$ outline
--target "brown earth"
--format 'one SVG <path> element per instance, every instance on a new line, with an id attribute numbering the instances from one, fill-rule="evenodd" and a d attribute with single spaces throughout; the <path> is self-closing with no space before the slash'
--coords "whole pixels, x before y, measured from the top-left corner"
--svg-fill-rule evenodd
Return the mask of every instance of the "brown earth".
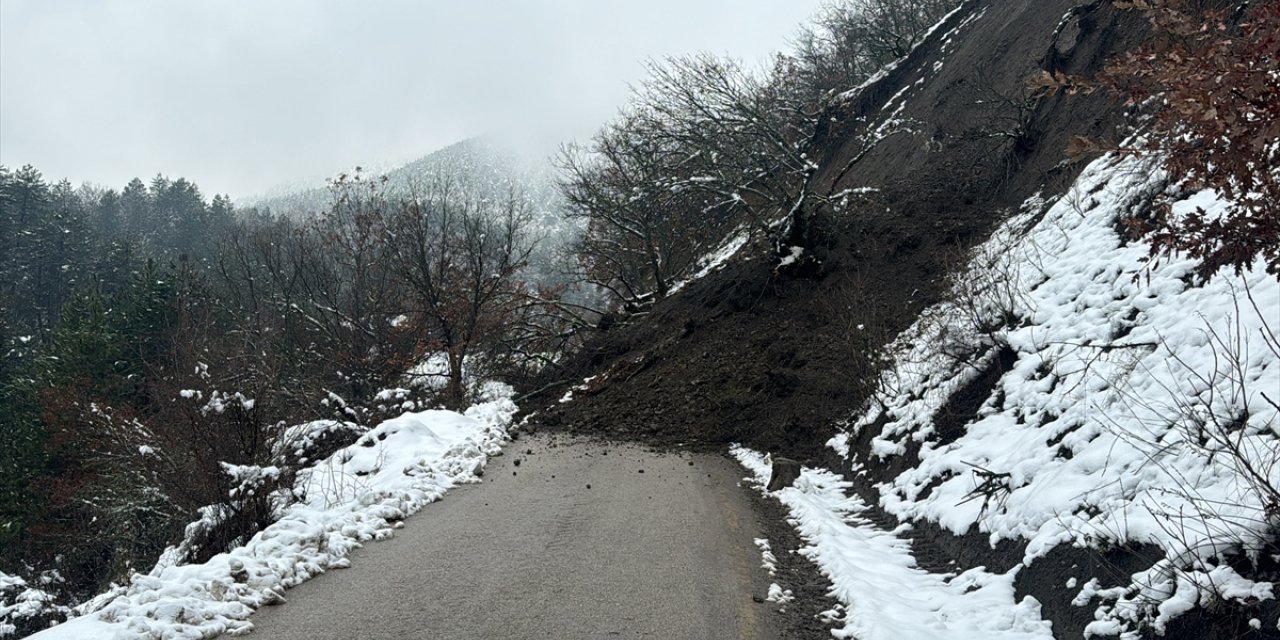
<path id="1" fill-rule="evenodd" d="M 565 383 L 596 375 L 596 381 L 572 403 L 555 402 L 566 388 L 558 387 L 533 401 L 540 423 L 596 433 L 636 436 L 659 442 L 719 446 L 735 440 L 802 459 L 818 452 L 838 421 L 848 418 L 864 401 L 867 381 L 878 372 L 867 352 L 909 325 L 922 307 L 937 300 L 960 251 L 982 240 L 1002 217 L 1038 191 L 1050 196 L 1067 188 L 1084 164 L 1066 160 L 1063 150 L 1072 135 L 1111 136 L 1123 116 L 1106 96 L 1057 96 L 1032 101 L 1034 108 L 1018 111 L 1012 104 L 1026 101 L 1030 83 L 1042 69 L 1089 74 L 1106 59 L 1138 42 L 1146 30 L 1141 18 L 1100 1 L 967 2 L 889 75 L 828 112 L 819 182 L 837 190 L 869 186 L 879 191 L 838 213 L 827 211 L 818 221 L 821 266 L 810 278 L 779 275 L 764 242 L 748 246 L 722 270 L 690 284 L 686 289 L 597 333 L 567 368 Z M 885 101 L 904 91 L 906 105 L 895 115 L 920 132 L 889 135 L 847 173 L 842 170 L 863 146 L 862 132 L 888 118 Z M 946 39 L 942 37 L 974 15 L 980 15 Z"/>

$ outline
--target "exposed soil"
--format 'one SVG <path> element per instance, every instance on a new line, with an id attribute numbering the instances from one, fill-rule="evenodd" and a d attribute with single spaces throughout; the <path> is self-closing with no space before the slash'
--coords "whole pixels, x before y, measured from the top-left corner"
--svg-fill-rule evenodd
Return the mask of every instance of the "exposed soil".
<path id="1" fill-rule="evenodd" d="M 544 424 L 595 433 L 644 438 L 652 442 L 719 447 L 734 440 L 802 459 L 818 452 L 840 422 L 863 404 L 869 382 L 878 371 L 867 358 L 870 349 L 907 327 L 921 308 L 937 300 L 962 250 L 984 239 L 996 223 L 1031 195 L 1066 189 L 1083 165 L 1066 161 L 1062 150 L 1072 135 L 1110 135 L 1123 118 L 1105 96 L 1057 96 L 1038 100 L 1026 114 L 1000 100 L 1025 100 L 1028 83 L 1042 68 L 1087 74 L 1110 56 L 1134 44 L 1144 31 L 1142 20 L 1105 2 L 1054 1 L 1019 3 L 977 2 L 958 12 L 890 74 L 854 98 L 831 108 L 820 178 L 834 191 L 861 186 L 879 190 L 839 212 L 827 211 L 815 225 L 824 242 L 815 250 L 821 266 L 806 278 L 777 273 L 765 243 L 747 246 L 732 263 L 641 313 L 611 321 L 562 372 L 571 381 L 597 375 L 589 391 L 575 392 L 575 402 L 559 404 L 563 386 L 530 401 Z M 888 136 L 850 170 L 844 169 L 864 144 L 861 132 L 888 116 L 885 101 L 896 95 L 904 96 L 889 109 L 922 132 Z M 1019 129 L 1016 141 L 1003 134 L 1011 127 Z"/>

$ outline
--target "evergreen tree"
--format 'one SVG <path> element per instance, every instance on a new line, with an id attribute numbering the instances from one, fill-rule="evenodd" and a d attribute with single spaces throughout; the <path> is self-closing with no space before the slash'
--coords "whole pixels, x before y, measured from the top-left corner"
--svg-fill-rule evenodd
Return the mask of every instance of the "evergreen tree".
<path id="1" fill-rule="evenodd" d="M 4 279 L 0 286 L 8 295 L 13 320 L 25 330 L 34 330 L 47 325 L 41 322 L 46 319 L 40 312 L 40 286 L 35 277 L 40 258 L 34 254 L 40 239 L 35 231 L 39 223 L 47 214 L 50 204 L 50 191 L 40 172 L 30 165 L 25 165 L 16 172 L 4 175 L 4 181 L 0 188 L 0 219 L 4 220 L 4 233 L 0 233 L 0 242 L 4 243 L 0 256 L 0 273 Z"/>
<path id="2" fill-rule="evenodd" d="M 204 241 L 206 246 L 211 246 L 214 237 L 224 232 L 235 219 L 235 210 L 230 198 L 225 195 L 215 195 L 208 209 L 208 221 Z"/>
<path id="3" fill-rule="evenodd" d="M 41 500 L 32 490 L 32 479 L 41 473 L 46 463 L 44 431 L 37 418 L 35 398 L 36 388 L 26 371 L 27 365 L 20 339 L 7 319 L 9 311 L 0 306 L 0 428 L 5 435 L 0 441 L 0 552 L 0 556 L 8 556 L 7 547 L 19 539 L 28 523 L 35 517 Z"/>
<path id="4" fill-rule="evenodd" d="M 120 197 L 120 205 L 123 227 L 128 237 L 133 239 L 140 244 L 144 244 L 145 239 L 153 230 L 154 217 L 152 211 L 153 209 L 146 185 L 139 179 L 135 177 L 126 186 L 122 191 Z"/>
<path id="5" fill-rule="evenodd" d="M 94 227 L 97 233 L 103 241 L 111 241 L 120 237 L 124 230 L 122 212 L 122 200 L 119 193 L 113 189 L 109 189 L 102 193 L 94 204 Z"/>

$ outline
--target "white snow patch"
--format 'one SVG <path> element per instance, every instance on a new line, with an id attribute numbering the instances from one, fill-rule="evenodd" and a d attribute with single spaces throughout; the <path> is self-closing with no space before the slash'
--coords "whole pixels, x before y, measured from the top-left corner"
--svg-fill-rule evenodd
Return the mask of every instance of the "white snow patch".
<path id="1" fill-rule="evenodd" d="M 754 539 L 755 545 L 760 549 L 762 557 L 762 567 L 768 572 L 771 577 L 775 575 L 777 570 L 777 561 L 776 557 L 772 552 L 769 540 L 765 538 Z"/>
<path id="2" fill-rule="evenodd" d="M 1091 547 L 1136 542 L 1160 546 L 1167 557 L 1126 584 L 1104 587 L 1089 583 L 1081 590 L 1080 606 L 1100 597 L 1090 634 L 1128 633 L 1147 625 L 1160 632 L 1173 617 L 1214 597 L 1238 600 L 1272 598 L 1273 585 L 1249 581 L 1221 561 L 1223 552 L 1260 553 L 1276 523 L 1248 468 L 1261 469 L 1275 487 L 1280 466 L 1280 411 L 1268 400 L 1280 386 L 1280 349 L 1275 341 L 1280 307 L 1280 283 L 1258 263 L 1239 274 L 1225 269 L 1199 284 L 1192 275 L 1196 262 L 1176 256 L 1149 263 L 1149 245 L 1120 238 L 1116 221 L 1146 207 L 1150 194 L 1168 189 L 1158 158 L 1105 157 L 1090 164 L 1067 194 L 1050 204 L 1035 196 L 977 251 L 969 273 L 958 281 L 956 300 L 931 307 L 890 347 L 895 361 L 882 375 L 880 395 L 831 447 L 846 452 L 849 435 L 883 424 L 871 442 L 873 456 L 901 456 L 911 442 L 920 442 L 919 464 L 878 487 L 883 508 L 905 520 L 925 519 L 960 534 L 976 528 L 992 538 L 1025 540 L 1027 565 L 1062 543 Z M 994 366 L 1001 347 L 1013 356 L 992 394 L 953 442 L 938 443 L 932 418 L 957 390 Z M 1200 191 L 1175 204 L 1174 214 L 1198 208 L 1220 216 L 1231 206 L 1211 191 Z M 966 499 L 980 482 L 977 466 L 1002 475 L 1002 488 L 988 501 Z"/>
<path id="3" fill-rule="evenodd" d="M 675 283 L 670 289 L 670 294 L 679 291 L 689 284 L 719 270 L 746 245 L 750 237 L 749 232 L 742 232 L 733 236 L 713 252 L 700 258 L 698 262 L 700 269 L 687 279 Z"/>
<path id="4" fill-rule="evenodd" d="M 792 246 L 789 249 L 789 253 L 780 260 L 778 266 L 781 267 L 785 267 L 798 262 L 803 255 L 804 251 L 804 248 L 799 246 Z"/>
<path id="5" fill-rule="evenodd" d="M 859 498 L 846 496 L 844 489 L 852 485 L 829 471 L 806 468 L 793 486 L 771 493 L 789 509 L 793 523 L 808 546 L 800 552 L 812 559 L 832 582 L 832 594 L 844 604 L 844 618 L 832 620 L 842 626 L 832 632 L 837 637 L 864 640 L 910 640 L 927 639 L 982 640 L 1052 638 L 1049 622 L 1041 619 L 1039 602 L 1029 596 L 1016 603 L 1013 584 L 1018 568 L 1000 576 L 977 568 L 955 575 L 932 574 L 917 567 L 908 542 L 869 523 L 859 515 L 866 507 Z M 730 451 L 754 476 L 750 479 L 763 488 L 771 471 L 764 455 L 736 445 Z"/>
<path id="6" fill-rule="evenodd" d="M 412 412 L 382 423 L 365 434 L 359 441 L 298 476 L 296 490 L 305 498 L 286 509 L 282 517 L 242 546 L 199 565 L 168 566 L 163 562 L 148 575 L 135 574 L 130 584 L 96 600 L 93 612 L 32 636 L 35 640 L 107 640 L 128 638 L 185 639 L 211 638 L 220 634 L 241 635 L 251 631 L 250 614 L 262 604 L 283 600 L 283 591 L 329 569 L 349 567 L 348 552 L 368 541 L 390 537 L 398 523 L 458 484 L 474 482 L 489 456 L 499 453 L 515 410 L 510 387 L 489 383 L 483 402 L 461 414 L 447 411 Z M 272 472 L 271 468 L 228 468 L 236 478 L 248 481 Z"/>
<path id="7" fill-rule="evenodd" d="M 780 605 L 781 610 L 785 611 L 785 606 L 796 599 L 790 589 L 785 589 L 776 583 L 771 583 L 768 590 L 766 600 Z"/>

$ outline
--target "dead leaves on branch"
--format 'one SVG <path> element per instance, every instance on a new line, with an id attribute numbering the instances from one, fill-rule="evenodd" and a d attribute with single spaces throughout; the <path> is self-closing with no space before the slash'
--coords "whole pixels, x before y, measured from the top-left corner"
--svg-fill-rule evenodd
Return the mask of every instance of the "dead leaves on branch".
<path id="1" fill-rule="evenodd" d="M 1223 213 L 1173 211 L 1178 194 L 1157 196 L 1150 216 L 1125 222 L 1152 242 L 1152 257 L 1178 251 L 1201 261 L 1197 273 L 1204 278 L 1226 266 L 1242 272 L 1261 257 L 1269 273 L 1280 278 L 1280 170 L 1276 166 L 1280 149 L 1280 3 L 1272 2 L 1241 6 L 1234 15 L 1223 11 L 1194 12 L 1176 0 L 1127 0 L 1115 2 L 1117 8 L 1141 11 L 1153 25 L 1153 39 L 1145 46 L 1112 60 L 1098 77 L 1092 79 L 1056 72 L 1043 72 L 1031 85 L 1042 95 L 1087 95 L 1104 90 L 1124 98 L 1126 105 L 1152 110 L 1152 117 L 1137 148 L 1124 150 L 1115 145 L 1078 136 L 1069 141 L 1066 154 L 1075 160 L 1107 151 L 1153 152 L 1163 156 L 1170 179 L 1185 192 L 1212 189 L 1232 205 Z"/>

